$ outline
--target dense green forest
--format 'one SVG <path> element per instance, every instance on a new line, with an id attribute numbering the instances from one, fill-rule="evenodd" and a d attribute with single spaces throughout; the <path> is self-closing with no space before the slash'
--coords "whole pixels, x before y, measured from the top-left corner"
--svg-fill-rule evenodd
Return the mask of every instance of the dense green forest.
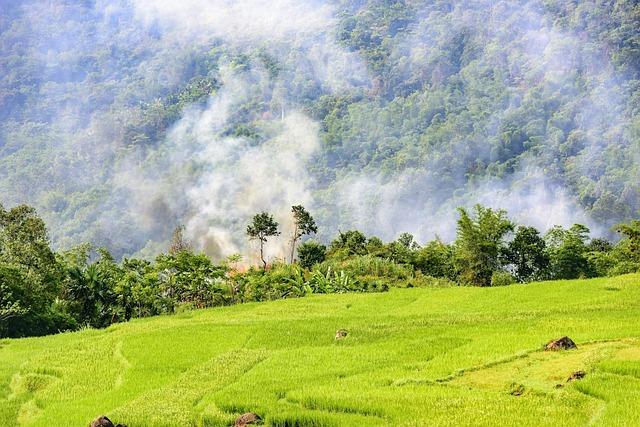
<path id="1" fill-rule="evenodd" d="M 6 208 L 25 203 L 35 206 L 49 225 L 53 247 L 63 251 L 87 241 L 108 249 L 116 260 L 134 256 L 151 260 L 165 249 L 172 231 L 181 223 L 196 248 L 217 259 L 248 250 L 243 226 L 255 212 L 270 209 L 287 230 L 288 206 L 302 203 L 316 213 L 320 242 L 328 243 L 340 226 L 391 240 L 408 231 L 422 241 L 455 238 L 455 207 L 479 204 L 506 209 L 521 222 L 545 230 L 557 224 L 585 223 L 597 234 L 612 239 L 611 226 L 639 217 L 640 205 L 640 6 L 634 1 L 480 0 L 476 1 L 366 0 L 247 2 L 246 7 L 219 1 L 151 2 L 143 0 L 93 1 L 2 1 L 0 9 L 0 191 Z M 270 255 L 285 258 L 287 245 L 283 241 Z"/>
<path id="2" fill-rule="evenodd" d="M 44 222 L 30 206 L 23 205 L 7 210 L 0 205 L 0 337 L 40 335 L 87 326 L 99 328 L 138 317 L 175 313 L 191 309 L 304 296 L 317 293 L 382 292 L 394 287 L 454 286 L 458 285 L 499 286 L 545 279 L 568 279 L 615 275 L 640 271 L 640 220 L 615 227 L 622 237 L 615 245 L 603 238 L 591 238 L 587 226 L 576 224 L 567 229 L 556 225 L 543 235 L 534 227 L 518 225 L 508 218 L 505 211 L 477 206 L 471 211 L 460 208 L 455 242 L 449 244 L 437 239 L 420 246 L 409 233 L 401 234 L 397 240 L 386 243 L 376 236 L 368 236 L 357 230 L 341 232 L 327 247 L 308 237 L 318 232 L 314 218 L 303 206 L 297 205 L 290 208 L 295 231 L 289 237 L 291 252 L 289 260 L 276 260 L 269 265 L 263 255 L 264 246 L 281 233 L 278 223 L 268 211 L 256 214 L 246 227 L 246 239 L 258 241 L 261 267 L 247 266 L 239 254 L 233 255 L 216 264 L 205 254 L 194 250 L 180 226 L 175 230 L 169 248 L 152 261 L 136 258 L 125 258 L 119 263 L 106 249 L 84 244 L 69 250 L 56 252 L 51 249 Z"/>

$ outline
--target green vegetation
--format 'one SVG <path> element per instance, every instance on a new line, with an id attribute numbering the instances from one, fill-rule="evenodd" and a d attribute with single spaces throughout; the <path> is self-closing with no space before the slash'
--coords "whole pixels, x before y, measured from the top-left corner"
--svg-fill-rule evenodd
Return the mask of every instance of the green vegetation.
<path id="1" fill-rule="evenodd" d="M 403 233 L 394 241 L 387 243 L 376 237 L 369 237 L 357 230 L 342 232 L 326 247 L 314 241 L 307 241 L 297 247 L 300 261 L 287 263 L 277 260 L 268 265 L 263 249 L 268 238 L 280 234 L 278 224 L 268 212 L 257 213 L 246 228 L 248 237 L 259 242 L 262 267 L 238 268 L 242 258 L 238 253 L 217 264 L 204 254 L 195 252 L 179 226 L 174 232 L 167 253 L 160 254 L 152 261 L 130 257 L 117 262 L 107 250 L 84 244 L 70 250 L 56 253 L 50 248 L 44 223 L 30 207 L 23 205 L 8 210 L 0 209 L 0 337 L 16 337 L 48 334 L 88 326 L 100 328 L 135 318 L 180 312 L 191 309 L 305 296 L 318 293 L 381 292 L 394 287 L 437 287 L 458 285 L 501 286 L 543 279 L 567 279 L 609 276 L 640 271 L 638 252 L 638 220 L 615 227 L 625 237 L 615 244 L 601 238 L 590 239 L 588 227 L 577 224 L 568 229 L 555 226 L 542 237 L 534 227 L 515 226 L 504 211 L 476 206 L 472 214 L 460 208 L 457 239 L 451 243 L 434 240 L 421 247 L 409 233 Z M 301 236 L 318 231 L 313 216 L 298 204 L 291 210 L 294 227 L 287 251 L 294 253 Z"/>
<path id="2" fill-rule="evenodd" d="M 307 210 L 301 205 L 294 205 L 292 209 L 294 226 L 294 230 L 291 237 L 291 247 L 290 262 L 293 263 L 294 261 L 296 250 L 296 244 L 303 236 L 317 233 L 318 229 L 315 220 Z M 313 254 L 313 250 L 309 251 L 309 245 L 306 250 L 306 258 L 309 259 L 309 255 Z"/>
<path id="3" fill-rule="evenodd" d="M 102 413 L 130 426 L 229 426 L 240 413 L 253 410 L 273 426 L 378 425 L 633 425 L 640 416 L 640 8 L 638 0 L 274 0 L 270 1 L 0 0 L 0 426 L 83 425 Z M 545 342 L 565 335 L 579 343 L 577 351 L 542 352 Z M 576 370 L 585 371 L 587 377 L 566 381 Z"/>
<path id="4" fill-rule="evenodd" d="M 266 212 L 262 212 L 255 215 L 251 223 L 247 227 L 246 232 L 251 240 L 258 240 L 260 251 L 260 260 L 262 261 L 265 271 L 267 267 L 267 263 L 264 257 L 264 245 L 267 241 L 267 238 L 279 235 L 278 226 L 279 224 L 274 219 L 272 215 Z"/>
<path id="5" fill-rule="evenodd" d="M 353 425 L 420 425 L 633 426 L 640 415 L 640 275 L 611 278 L 536 283 L 492 288 L 466 287 L 415 289 L 395 289 L 383 294 L 316 295 L 307 298 L 247 304 L 137 320 L 100 330 L 91 329 L 46 337 L 0 340 L 0 425 L 47 426 L 51 425 L 84 426 L 100 413 L 131 427 L 200 425 L 205 426 L 230 426 L 237 415 L 251 410 L 262 416 L 268 425 L 284 426 Z M 578 350 L 542 352 L 544 343 L 567 334 L 578 344 Z M 577 369 L 587 372 L 584 379 L 567 382 L 568 377 Z M 346 329 L 346 338 L 334 340 L 337 329 Z"/>

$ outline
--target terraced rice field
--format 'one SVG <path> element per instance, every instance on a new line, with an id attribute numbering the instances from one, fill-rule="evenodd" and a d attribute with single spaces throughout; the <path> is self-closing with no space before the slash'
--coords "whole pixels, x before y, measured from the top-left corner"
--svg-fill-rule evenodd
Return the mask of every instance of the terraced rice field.
<path id="1" fill-rule="evenodd" d="M 250 411 L 259 414 L 267 425 L 286 426 L 474 425 L 499 426 L 640 426 L 640 274 L 615 278 L 537 283 L 496 288 L 395 289 L 385 294 L 326 295 L 189 312 L 179 315 L 138 320 L 101 330 L 90 330 L 47 337 L 0 341 L 0 426 L 83 426 L 102 413 L 127 426 L 231 426 L 238 415 Z M 543 344 L 567 334 L 579 345 L 577 350 L 543 352 Z M 586 371 L 584 379 L 567 382 L 567 378 L 576 370 Z M 345 339 L 335 340 L 338 328 L 349 332 Z"/>

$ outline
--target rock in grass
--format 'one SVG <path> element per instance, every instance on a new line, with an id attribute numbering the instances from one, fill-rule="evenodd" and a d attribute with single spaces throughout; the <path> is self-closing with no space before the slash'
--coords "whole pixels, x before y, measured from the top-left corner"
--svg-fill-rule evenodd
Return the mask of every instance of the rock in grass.
<path id="1" fill-rule="evenodd" d="M 585 377 L 586 376 L 586 372 L 582 370 L 580 370 L 572 373 L 570 377 L 567 379 L 567 383 L 568 382 L 576 380 L 579 380 Z"/>
<path id="2" fill-rule="evenodd" d="M 262 420 L 260 416 L 252 412 L 248 412 L 238 417 L 234 423 L 234 427 L 242 427 L 250 425 L 254 425 L 261 424 Z"/>
<path id="3" fill-rule="evenodd" d="M 90 427 L 115 427 L 111 420 L 105 416 L 100 416 L 90 423 Z"/>
<path id="4" fill-rule="evenodd" d="M 346 338 L 348 334 L 348 331 L 344 329 L 340 329 L 336 331 L 335 339 L 337 340 Z"/>
<path id="5" fill-rule="evenodd" d="M 562 350 L 577 349 L 577 347 L 573 340 L 572 340 L 567 336 L 554 340 L 550 341 L 545 347 L 545 351 L 555 351 Z"/>
<path id="6" fill-rule="evenodd" d="M 525 388 L 522 384 L 512 383 L 509 388 L 509 393 L 513 396 L 520 396 L 525 392 Z"/>
<path id="7" fill-rule="evenodd" d="M 100 416 L 90 423 L 90 427 L 126 427 L 126 425 L 120 424 L 114 425 L 113 423 L 108 417 L 104 416 Z"/>

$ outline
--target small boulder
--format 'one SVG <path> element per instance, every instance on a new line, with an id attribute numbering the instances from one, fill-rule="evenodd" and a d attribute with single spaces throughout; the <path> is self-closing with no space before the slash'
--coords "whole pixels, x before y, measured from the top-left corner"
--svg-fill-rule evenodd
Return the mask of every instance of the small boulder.
<path id="1" fill-rule="evenodd" d="M 262 420 L 260 416 L 251 412 L 243 414 L 237 418 L 234 424 L 234 427 L 244 427 L 250 425 L 254 425 L 261 424 Z"/>
<path id="2" fill-rule="evenodd" d="M 513 396 L 520 396 L 525 392 L 525 388 L 523 384 L 512 383 L 509 388 L 509 394 Z"/>
<path id="3" fill-rule="evenodd" d="M 100 416 L 90 423 L 90 427 L 115 427 L 111 420 L 105 416 Z"/>
<path id="4" fill-rule="evenodd" d="M 571 340 L 568 336 L 564 336 L 564 337 L 551 341 L 545 346 L 544 351 L 555 351 L 562 350 L 577 349 L 577 347 L 573 340 Z"/>
<path id="5" fill-rule="evenodd" d="M 580 370 L 572 373 L 570 377 L 567 379 L 567 383 L 568 382 L 576 380 L 579 380 L 585 377 L 586 376 L 586 372 L 582 370 Z"/>
<path id="6" fill-rule="evenodd" d="M 336 331 L 335 338 L 337 340 L 346 338 L 348 334 L 348 331 L 344 329 L 340 329 Z"/>
<path id="7" fill-rule="evenodd" d="M 108 417 L 104 416 L 100 416 L 90 423 L 90 427 L 126 427 L 126 425 L 120 424 L 118 424 L 114 425 L 113 423 Z"/>

